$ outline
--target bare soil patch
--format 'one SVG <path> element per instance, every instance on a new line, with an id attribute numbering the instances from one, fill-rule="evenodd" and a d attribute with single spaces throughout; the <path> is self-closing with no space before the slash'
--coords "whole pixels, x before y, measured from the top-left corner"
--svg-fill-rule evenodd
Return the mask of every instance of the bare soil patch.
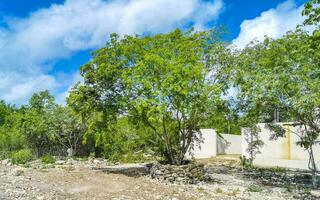
<path id="1" fill-rule="evenodd" d="M 72 200 L 80 199 L 101 200 L 152 200 L 156 199 L 171 200 L 196 200 L 201 199 L 205 200 L 212 199 L 241 199 L 264 200 L 297 199 L 294 193 L 282 187 L 261 185 L 259 181 L 247 179 L 234 173 L 222 173 L 213 170 L 212 175 L 216 180 L 211 183 L 199 183 L 195 185 L 171 183 L 153 179 L 149 176 L 131 177 L 119 174 L 111 174 L 98 170 L 94 170 L 85 163 L 80 161 L 71 165 L 65 164 L 46 169 L 47 168 L 39 168 L 35 169 L 31 167 L 26 168 L 17 166 L 11 166 L 0 164 L 0 200 L 12 200 L 17 199 L 34 200 L 51 200 L 63 200 L 67 199 Z M 235 160 L 222 158 L 211 160 L 206 160 L 200 161 L 209 166 L 215 166 L 219 167 L 234 165 Z M 305 199 L 316 199 L 314 195 L 309 195 Z M 258 189 L 251 186 L 258 185 Z M 320 192 L 315 190 L 313 193 Z"/>

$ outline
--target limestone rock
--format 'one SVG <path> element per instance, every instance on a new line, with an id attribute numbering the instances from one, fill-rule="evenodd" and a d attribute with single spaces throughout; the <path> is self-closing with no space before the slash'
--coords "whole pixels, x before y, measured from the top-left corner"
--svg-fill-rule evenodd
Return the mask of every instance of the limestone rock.
<path id="1" fill-rule="evenodd" d="M 54 163 L 57 165 L 62 165 L 66 164 L 66 161 L 64 160 L 58 160 Z"/>

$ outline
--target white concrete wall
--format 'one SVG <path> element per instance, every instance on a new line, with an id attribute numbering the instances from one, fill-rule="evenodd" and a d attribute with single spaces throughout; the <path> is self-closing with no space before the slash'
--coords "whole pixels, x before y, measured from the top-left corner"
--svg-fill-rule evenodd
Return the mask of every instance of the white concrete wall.
<path id="1" fill-rule="evenodd" d="M 242 145 L 241 147 L 242 141 L 242 136 L 240 135 L 225 134 L 221 134 L 222 137 L 221 137 L 217 135 L 217 154 L 241 154 L 242 152 Z"/>
<path id="2" fill-rule="evenodd" d="M 265 144 L 260 149 L 261 153 L 257 155 L 254 164 L 264 166 L 276 166 L 294 168 L 307 169 L 308 162 L 309 156 L 307 152 L 302 148 L 296 144 L 299 140 L 299 137 L 294 133 L 299 131 L 300 127 L 298 126 L 294 127 L 289 124 L 291 123 L 278 123 L 286 129 L 286 138 L 279 138 L 276 140 L 270 140 L 271 132 L 263 122 L 257 125 L 262 130 L 259 134 L 260 138 Z M 320 145 L 316 145 L 314 148 L 314 154 L 317 161 L 319 168 L 320 166 Z M 242 136 L 242 155 L 248 156 L 248 152 L 246 151 L 248 144 Z M 242 129 L 243 134 L 244 129 Z"/>
<path id="3" fill-rule="evenodd" d="M 200 130 L 203 138 L 203 142 L 198 146 L 199 145 L 195 145 L 194 150 L 192 151 L 193 157 L 198 159 L 205 158 L 210 158 L 216 156 L 216 152 L 217 150 L 216 146 L 217 142 L 217 135 L 214 129 L 202 129 Z M 189 152 L 188 152 L 186 156 L 187 158 L 191 158 L 192 156 Z"/>
<path id="4" fill-rule="evenodd" d="M 267 128 L 264 123 L 257 124 L 261 130 L 259 134 L 260 138 L 264 143 L 261 149 L 260 148 L 261 153 L 257 155 L 254 164 L 260 166 L 271 167 L 275 167 L 275 166 L 291 168 L 308 169 L 308 163 L 309 155 L 306 151 L 296 144 L 299 140 L 298 136 L 293 133 L 299 131 L 300 127 L 296 126 L 297 127 L 290 126 L 290 123 L 278 123 L 281 125 L 287 130 L 285 138 L 279 138 L 276 140 L 270 140 L 271 131 Z M 216 156 L 218 154 L 241 154 L 248 157 L 248 153 L 246 151 L 248 145 L 243 136 L 236 135 L 222 134 L 223 139 L 217 135 L 214 129 L 201 129 L 203 141 L 198 148 L 197 145 L 193 151 L 194 158 L 208 158 Z M 320 145 L 316 145 L 314 148 L 314 153 L 318 168 L 320 168 Z M 186 157 L 191 158 L 191 154 L 187 153 Z"/>

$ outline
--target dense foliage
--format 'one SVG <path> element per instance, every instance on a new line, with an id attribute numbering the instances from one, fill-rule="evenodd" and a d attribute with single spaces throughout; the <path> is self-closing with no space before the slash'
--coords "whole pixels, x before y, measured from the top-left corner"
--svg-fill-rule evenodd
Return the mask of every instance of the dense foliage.
<path id="1" fill-rule="evenodd" d="M 320 85 L 320 30 L 318 26 L 319 22 L 319 1 L 312 1 L 306 5 L 304 12 L 308 17 L 304 24 L 309 25 L 313 25 L 313 31 L 308 31 L 310 27 L 298 26 L 296 30 L 288 33 L 281 38 L 277 39 L 273 39 L 266 37 L 263 42 L 253 42 L 244 49 L 239 51 L 229 51 L 229 64 L 222 63 L 220 71 L 228 74 L 229 86 L 235 86 L 239 91 L 237 95 L 238 105 L 244 105 L 241 110 L 245 115 L 250 116 L 250 113 L 255 113 L 250 123 L 264 122 L 271 116 L 272 110 L 280 111 L 282 117 L 281 121 L 293 121 L 293 126 L 300 126 L 299 130 L 296 134 L 301 140 L 297 143 L 309 153 L 309 167 L 313 172 L 315 178 L 317 169 L 313 152 L 313 147 L 319 144 L 318 140 L 320 132 L 320 95 L 319 91 Z M 285 137 L 285 131 L 280 127 L 274 124 L 270 124 L 269 128 L 273 130 L 275 134 L 271 138 Z M 266 121 L 272 122 L 275 118 Z"/>
<path id="2" fill-rule="evenodd" d="M 69 102 L 79 116 L 84 116 L 83 120 L 89 122 L 93 118 L 85 116 L 100 115 L 100 123 L 89 128 L 102 131 L 94 131 L 94 134 L 99 134 L 98 139 L 103 139 L 113 132 L 113 125 L 120 116 L 124 116 L 135 122 L 149 128 L 152 133 L 153 139 L 157 144 L 158 153 L 167 159 L 169 163 L 181 164 L 185 154 L 196 142 L 201 140 L 200 128 L 201 122 L 209 116 L 220 100 L 220 86 L 207 78 L 210 63 L 206 60 L 206 56 L 216 49 L 217 41 L 214 41 L 217 37 L 215 31 L 205 32 L 196 32 L 192 31 L 184 32 L 177 30 L 167 34 L 159 34 L 152 36 L 125 36 L 121 39 L 114 34 L 104 48 L 95 51 L 93 61 L 82 67 L 81 72 L 84 78 L 84 84 L 76 86 L 70 95 Z M 98 124 L 103 123 L 103 128 Z"/>
<path id="3" fill-rule="evenodd" d="M 317 173 L 313 155 L 313 147 L 319 143 L 317 139 L 320 133 L 320 92 L 320 57 L 319 0 L 312 0 L 306 4 L 302 14 L 306 16 L 305 23 L 278 39 L 265 38 L 264 42 L 253 42 L 243 49 L 235 49 L 222 41 L 219 28 L 208 31 L 187 31 L 175 30 L 167 34 L 124 36 L 112 34 L 105 46 L 93 52 L 92 60 L 80 68 L 83 82 L 75 85 L 70 92 L 66 106 L 58 105 L 52 95 L 47 91 L 36 93 L 30 99 L 27 105 L 15 106 L 0 101 L 0 158 L 11 156 L 14 160 L 25 156 L 30 158 L 29 153 L 36 157 L 42 157 L 49 162 L 52 155 L 69 156 L 89 156 L 104 157 L 113 161 L 136 162 L 148 157 L 157 158 L 173 164 L 183 164 L 185 153 L 201 142 L 200 128 L 214 128 L 220 133 L 240 134 L 240 127 L 247 127 L 258 132 L 255 125 L 260 122 L 292 121 L 297 126 L 301 126 L 299 145 L 310 153 L 310 169 Z M 251 162 L 262 144 L 257 135 L 248 139 L 255 141 L 252 147 Z M 284 136 L 282 129 L 271 124 L 270 128 L 275 132 L 273 139 Z M 231 92 L 231 98 L 225 98 Z"/>

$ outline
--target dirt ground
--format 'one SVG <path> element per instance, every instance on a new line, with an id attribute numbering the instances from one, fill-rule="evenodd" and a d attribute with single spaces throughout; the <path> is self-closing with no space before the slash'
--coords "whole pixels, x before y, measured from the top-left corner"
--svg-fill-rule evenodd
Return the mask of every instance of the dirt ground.
<path id="1" fill-rule="evenodd" d="M 141 178 L 135 178 L 127 177 L 123 175 L 107 174 L 101 172 L 84 169 L 78 169 L 70 171 L 67 169 L 47 169 L 43 170 L 27 169 L 15 169 L 19 171 L 10 172 L 11 168 L 0 166 L 1 175 L 1 192 L 0 199 L 64 199 L 130 199 L 146 199 L 151 198 L 155 190 L 165 190 L 168 195 L 173 195 L 174 191 L 169 188 L 157 187 L 150 187 L 151 184 Z"/>
<path id="2" fill-rule="evenodd" d="M 53 199 L 62 200 L 71 199 L 109 200 L 113 200 L 164 199 L 179 200 L 188 199 L 192 200 L 201 199 L 213 199 L 214 195 L 209 194 L 196 187 L 180 186 L 172 184 L 164 184 L 152 179 L 145 177 L 130 177 L 118 174 L 107 174 L 99 171 L 95 171 L 85 168 L 79 168 L 74 170 L 62 169 L 50 169 L 38 170 L 27 168 L 8 167 L 0 165 L 0 175 L 1 179 L 0 186 L 0 200 L 23 199 Z"/>
<path id="3" fill-rule="evenodd" d="M 147 200 L 160 199 L 167 200 L 228 199 L 253 199 L 251 200 L 276 199 L 296 199 L 293 195 L 284 188 L 272 187 L 263 187 L 260 191 L 256 192 L 248 191 L 248 186 L 256 184 L 254 181 L 245 180 L 230 174 L 212 174 L 216 177 L 217 182 L 208 184 L 188 185 L 180 185 L 158 181 L 146 176 L 138 177 L 130 177 L 118 174 L 110 174 L 104 173 L 98 170 L 93 170 L 84 165 L 65 166 L 45 169 L 39 169 L 27 168 L 16 166 L 9 166 L 0 164 L 0 200 L 24 199 L 27 200 L 45 200 L 49 199 L 56 200 L 64 200 L 68 199 L 77 200 L 87 199 L 94 200 Z M 207 160 L 201 161 L 208 164 L 218 161 Z M 237 162 L 229 159 L 229 166 Z M 222 158 L 218 163 L 224 163 L 225 158 Z"/>

